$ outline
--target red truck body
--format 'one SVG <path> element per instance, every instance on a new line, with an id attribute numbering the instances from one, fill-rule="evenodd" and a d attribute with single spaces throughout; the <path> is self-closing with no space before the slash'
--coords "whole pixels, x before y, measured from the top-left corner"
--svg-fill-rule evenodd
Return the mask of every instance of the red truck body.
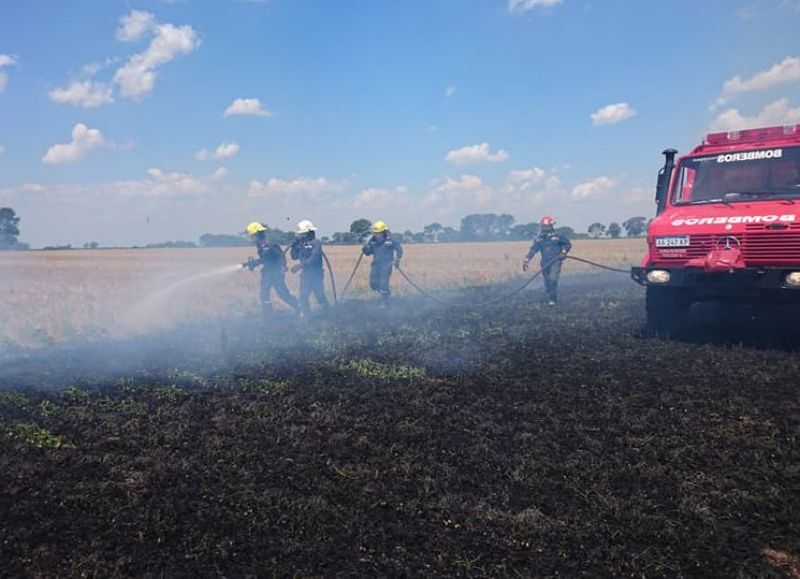
<path id="1" fill-rule="evenodd" d="M 800 125 L 708 134 L 703 143 L 674 163 L 675 150 L 664 151 L 667 161 L 659 176 L 656 199 L 659 214 L 649 223 L 647 235 L 648 249 L 641 266 L 632 270 L 633 279 L 647 287 L 648 321 L 658 329 L 666 330 L 685 323 L 690 305 L 697 301 L 730 299 L 774 302 L 797 302 L 800 298 Z"/>

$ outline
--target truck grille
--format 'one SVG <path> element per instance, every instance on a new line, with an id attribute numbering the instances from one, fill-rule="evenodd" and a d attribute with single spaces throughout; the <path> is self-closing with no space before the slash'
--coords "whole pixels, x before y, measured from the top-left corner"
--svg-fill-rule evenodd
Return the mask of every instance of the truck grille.
<path id="1" fill-rule="evenodd" d="M 800 265 L 800 224 L 792 224 L 782 229 L 769 229 L 770 225 L 758 224 L 751 224 L 746 226 L 746 233 L 734 235 L 740 240 L 746 266 L 765 266 Z M 661 262 L 677 265 L 681 265 L 692 259 L 701 258 L 717 247 L 717 242 L 727 234 L 711 234 L 690 235 L 690 245 L 685 248 L 656 248 L 656 254 Z"/>
<path id="2" fill-rule="evenodd" d="M 792 224 L 782 229 L 770 229 L 768 225 L 759 224 L 755 225 L 747 225 L 743 244 L 745 261 L 749 265 L 780 265 L 789 264 L 794 265 L 800 263 L 800 224 Z"/>

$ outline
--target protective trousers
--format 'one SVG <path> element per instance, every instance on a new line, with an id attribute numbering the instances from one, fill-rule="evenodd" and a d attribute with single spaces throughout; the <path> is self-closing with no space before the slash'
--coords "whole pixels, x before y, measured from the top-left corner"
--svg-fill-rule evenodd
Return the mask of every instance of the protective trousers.
<path id="1" fill-rule="evenodd" d="M 270 273 L 262 272 L 260 292 L 260 298 L 262 306 L 262 313 L 269 316 L 272 312 L 271 298 L 271 290 L 274 288 L 277 295 L 286 303 L 295 310 L 299 310 L 299 303 L 296 297 L 291 294 L 286 284 L 284 275 L 281 273 Z"/>
<path id="2" fill-rule="evenodd" d="M 390 280 L 392 272 L 392 262 L 377 262 L 373 261 L 371 265 L 369 282 L 372 290 L 380 293 L 383 298 L 387 298 L 391 295 L 390 284 Z"/>
<path id="3" fill-rule="evenodd" d="M 544 268 L 542 273 L 544 279 L 545 289 L 548 300 L 555 302 L 558 301 L 557 291 L 559 278 L 563 261 L 557 258 L 553 263 Z"/>
<path id="4" fill-rule="evenodd" d="M 325 294 L 324 285 L 324 281 L 323 270 L 311 272 L 303 272 L 300 281 L 300 293 L 299 302 L 301 312 L 307 314 L 310 310 L 310 296 L 313 293 L 317 302 L 320 306 L 327 307 L 329 303 Z"/>

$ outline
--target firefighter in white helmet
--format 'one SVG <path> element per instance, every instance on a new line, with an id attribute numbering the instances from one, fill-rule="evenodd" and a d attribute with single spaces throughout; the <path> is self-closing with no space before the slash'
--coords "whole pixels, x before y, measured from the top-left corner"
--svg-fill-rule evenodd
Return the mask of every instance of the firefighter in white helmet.
<path id="1" fill-rule="evenodd" d="M 541 261 L 542 271 L 549 306 L 555 306 L 558 300 L 557 287 L 563 261 L 571 249 L 571 241 L 554 230 L 555 220 L 550 216 L 545 216 L 541 219 L 539 234 L 535 237 L 529 250 L 523 262 L 523 270 L 527 271 L 531 260 L 537 253 L 541 253 Z"/>
<path id="2" fill-rule="evenodd" d="M 252 271 L 257 267 L 261 266 L 261 276 L 260 297 L 262 308 L 262 314 L 266 317 L 271 315 L 273 311 L 270 299 L 272 289 L 274 288 L 278 296 L 295 310 L 299 310 L 299 304 L 297 298 L 291 294 L 286 285 L 285 276 L 287 269 L 286 259 L 281 247 L 277 243 L 273 243 L 268 237 L 268 230 L 264 225 L 258 222 L 252 222 L 246 226 L 246 232 L 249 238 L 256 246 L 258 258 L 251 258 L 242 265 Z"/>
<path id="3" fill-rule="evenodd" d="M 310 310 L 310 297 L 313 293 L 318 304 L 324 308 L 328 307 L 329 303 L 325 294 L 322 250 L 320 241 L 316 239 L 316 228 L 310 220 L 302 220 L 297 224 L 296 237 L 291 246 L 290 251 L 291 258 L 298 262 L 292 268 L 293 273 L 301 272 L 299 304 L 301 315 L 307 315 Z"/>
<path id="4" fill-rule="evenodd" d="M 391 236 L 388 225 L 383 221 L 376 221 L 370 228 L 372 235 L 362 249 L 363 255 L 373 256 L 370 272 L 370 288 L 381 296 L 384 305 L 391 294 L 390 285 L 393 264 L 399 268 L 403 253 L 402 244 Z"/>

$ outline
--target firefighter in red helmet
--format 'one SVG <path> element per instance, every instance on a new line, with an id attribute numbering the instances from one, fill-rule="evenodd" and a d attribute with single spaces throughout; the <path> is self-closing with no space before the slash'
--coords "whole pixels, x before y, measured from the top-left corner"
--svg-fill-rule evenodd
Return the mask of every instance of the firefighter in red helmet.
<path id="1" fill-rule="evenodd" d="M 548 305 L 555 306 L 558 300 L 557 288 L 563 260 L 571 249 L 571 243 L 568 238 L 557 233 L 554 228 L 555 222 L 554 218 L 550 216 L 544 216 L 540 222 L 540 231 L 534 239 L 530 248 L 523 262 L 523 270 L 528 271 L 530 261 L 537 253 L 541 254 L 541 263 Z"/>

